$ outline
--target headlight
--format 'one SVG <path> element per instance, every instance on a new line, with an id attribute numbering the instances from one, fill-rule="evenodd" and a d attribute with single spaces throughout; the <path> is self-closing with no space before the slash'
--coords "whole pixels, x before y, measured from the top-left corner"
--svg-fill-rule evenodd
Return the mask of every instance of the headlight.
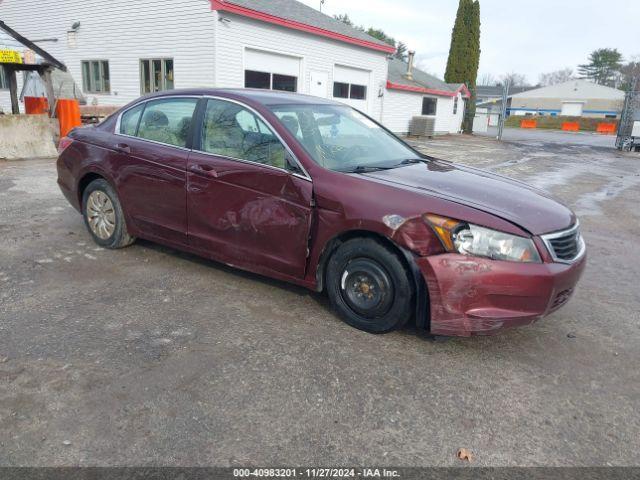
<path id="1" fill-rule="evenodd" d="M 528 238 L 517 236 L 448 218 L 430 214 L 424 216 L 448 252 L 455 252 L 466 255 L 485 257 L 498 260 L 533 263 L 540 263 L 541 259 L 533 241 Z"/>

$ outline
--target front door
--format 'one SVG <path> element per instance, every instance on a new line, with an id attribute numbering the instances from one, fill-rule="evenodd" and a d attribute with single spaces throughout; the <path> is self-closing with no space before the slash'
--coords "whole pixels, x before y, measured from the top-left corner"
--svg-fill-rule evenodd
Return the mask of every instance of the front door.
<path id="1" fill-rule="evenodd" d="M 147 235 L 174 243 L 187 244 L 186 171 L 190 139 L 190 129 L 193 115 L 198 98 L 169 97 L 146 102 L 125 112 L 121 118 L 120 131 L 116 133 L 114 149 L 119 151 L 116 168 L 119 178 L 119 191 L 129 219 L 142 231 Z"/>
<path id="2" fill-rule="evenodd" d="M 187 201 L 189 242 L 196 248 L 208 251 L 213 258 L 257 272 L 275 271 L 290 276 L 301 278 L 305 275 L 311 215 L 312 185 L 310 180 L 291 173 L 287 167 L 287 150 L 279 139 L 259 116 L 238 103 L 217 99 L 208 99 L 205 108 L 197 147 L 190 155 L 187 168 Z"/>
<path id="3" fill-rule="evenodd" d="M 313 96 L 324 98 L 328 98 L 328 73 L 320 71 L 310 71 L 310 85 L 309 94 Z"/>

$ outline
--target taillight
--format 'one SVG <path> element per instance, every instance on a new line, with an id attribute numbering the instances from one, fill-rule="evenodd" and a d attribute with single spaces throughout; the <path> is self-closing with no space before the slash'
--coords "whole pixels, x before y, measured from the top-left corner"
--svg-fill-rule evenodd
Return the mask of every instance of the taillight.
<path id="1" fill-rule="evenodd" d="M 70 138 L 65 136 L 66 137 L 61 138 L 58 145 L 58 154 L 62 154 L 73 142 L 73 139 Z"/>

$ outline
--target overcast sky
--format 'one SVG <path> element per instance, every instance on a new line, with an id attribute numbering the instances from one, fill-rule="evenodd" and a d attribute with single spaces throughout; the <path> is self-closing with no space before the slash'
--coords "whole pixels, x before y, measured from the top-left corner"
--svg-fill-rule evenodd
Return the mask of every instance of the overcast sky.
<path id="1" fill-rule="evenodd" d="M 606 47 L 617 48 L 627 60 L 636 55 L 640 56 L 640 0 L 481 0 L 481 56 L 479 79 L 487 72 L 496 76 L 509 72 L 523 73 L 531 83 L 537 83 L 539 74 L 567 67 L 576 68 L 578 64 L 586 62 L 588 54 L 598 48 Z M 387 34 L 406 43 L 410 48 L 416 50 L 419 66 L 440 77 L 444 75 L 452 29 L 458 4 L 458 0 L 326 0 L 322 11 L 331 15 L 346 12 L 355 23 L 383 29 Z M 300 0 L 317 9 L 321 0 Z"/>

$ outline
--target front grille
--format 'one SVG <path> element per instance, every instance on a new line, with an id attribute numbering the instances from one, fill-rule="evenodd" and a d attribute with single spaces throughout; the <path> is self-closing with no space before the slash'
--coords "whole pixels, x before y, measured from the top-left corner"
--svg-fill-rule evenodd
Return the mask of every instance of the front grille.
<path id="1" fill-rule="evenodd" d="M 558 262 L 567 263 L 571 263 L 581 257 L 584 251 L 585 245 L 580 233 L 579 225 L 577 224 L 569 230 L 543 235 L 542 237 L 553 259 Z"/>

